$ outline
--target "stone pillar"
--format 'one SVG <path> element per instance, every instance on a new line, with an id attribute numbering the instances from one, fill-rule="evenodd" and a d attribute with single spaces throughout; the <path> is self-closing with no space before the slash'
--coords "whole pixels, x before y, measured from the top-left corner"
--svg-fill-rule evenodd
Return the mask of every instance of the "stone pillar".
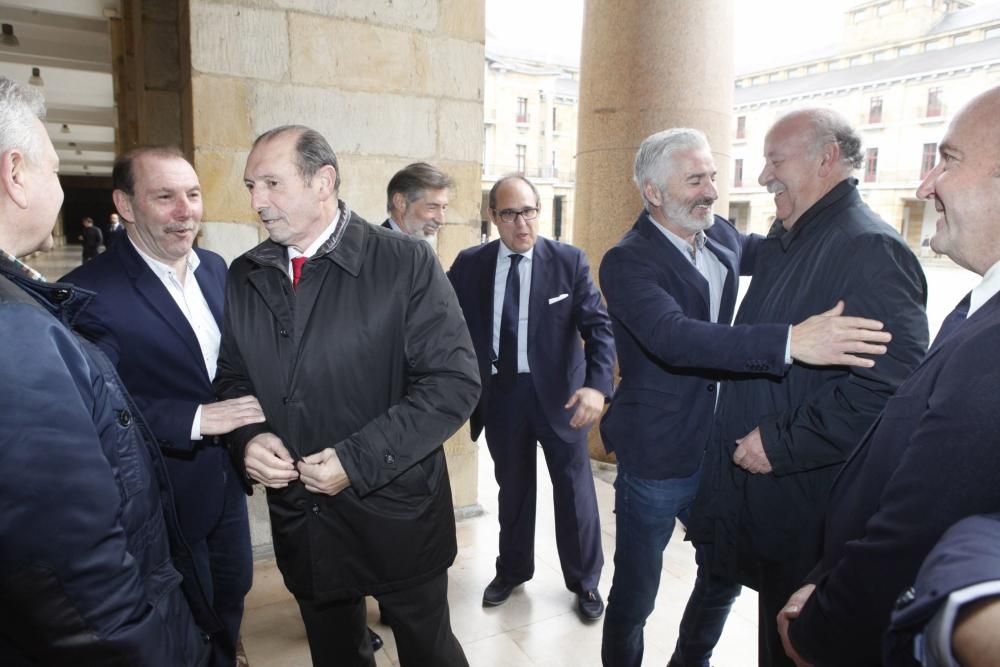
<path id="1" fill-rule="evenodd" d="M 643 0 L 588 0 L 585 5 L 581 67 L 574 242 L 587 252 L 595 277 L 603 255 L 632 225 L 643 204 L 632 179 L 634 155 L 643 138 L 659 130 L 681 126 L 697 128 L 707 133 L 717 164 L 720 198 L 714 209 L 724 215 L 728 208 L 727 193 L 731 170 L 731 114 L 733 102 L 734 69 L 732 39 L 733 3 L 729 0 L 707 0 L 698 3 L 650 2 Z M 592 429 L 590 446 L 593 457 L 607 459 L 597 429 Z"/>

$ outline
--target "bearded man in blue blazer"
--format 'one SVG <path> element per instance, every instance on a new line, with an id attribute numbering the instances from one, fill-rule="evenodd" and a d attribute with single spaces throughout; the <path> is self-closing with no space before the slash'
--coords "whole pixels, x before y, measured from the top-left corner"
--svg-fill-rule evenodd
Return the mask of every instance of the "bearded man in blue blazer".
<path id="1" fill-rule="evenodd" d="M 461 252 L 449 271 L 476 350 L 484 391 L 470 421 L 475 440 L 484 428 L 499 487 L 500 544 L 495 577 L 485 590 L 483 604 L 490 607 L 504 603 L 515 587 L 533 577 L 536 485 L 536 442 L 541 444 L 552 481 L 557 546 L 566 587 L 577 595 L 577 607 L 584 619 L 595 620 L 603 614 L 604 603 L 597 589 L 603 562 L 596 498 L 587 445 L 587 431 L 600 415 L 611 391 L 614 353 L 610 322 L 582 250 L 538 236 L 539 196 L 533 184 L 521 175 L 510 175 L 495 183 L 489 194 L 489 215 L 501 239 Z"/>
<path id="2" fill-rule="evenodd" d="M 216 370 L 227 266 L 220 256 L 193 246 L 199 231 L 203 207 L 199 180 L 191 165 L 177 149 L 149 148 L 132 151 L 116 160 L 112 175 L 114 203 L 126 224 L 126 236 L 108 250 L 62 279 L 97 293 L 89 307 L 74 324 L 79 331 L 99 345 L 110 358 L 152 429 L 162 450 L 173 489 L 182 532 L 192 548 L 200 579 L 209 582 L 211 602 L 225 629 L 212 636 L 212 665 L 233 665 L 245 596 L 252 583 L 252 560 L 244 487 L 218 437 L 240 426 L 265 420 L 256 398 L 247 396 L 216 402 L 211 382 Z"/>

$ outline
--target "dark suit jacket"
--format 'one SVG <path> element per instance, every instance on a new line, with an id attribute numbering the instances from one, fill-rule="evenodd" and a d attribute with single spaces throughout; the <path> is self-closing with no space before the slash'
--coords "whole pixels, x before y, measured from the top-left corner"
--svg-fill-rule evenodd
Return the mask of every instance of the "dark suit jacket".
<path id="1" fill-rule="evenodd" d="M 551 426 L 565 440 L 575 440 L 580 433 L 568 425 L 573 412 L 563 407 L 573 392 L 584 386 L 598 390 L 606 396 L 611 395 L 614 353 L 611 325 L 600 295 L 592 281 L 586 255 L 578 248 L 539 237 L 534 245 L 528 321 L 528 362 L 536 392 Z M 471 418 L 472 437 L 477 438 L 484 425 L 492 367 L 494 281 L 500 240 L 461 251 L 447 273 L 458 296 L 473 342 L 483 383 L 482 396 Z M 548 301 L 565 294 L 569 296 L 554 303 Z"/>
<path id="2" fill-rule="evenodd" d="M 716 398 L 716 382 L 725 370 L 781 375 L 787 368 L 784 361 L 789 326 L 781 324 L 731 327 L 745 239 L 725 220 L 717 216 L 715 224 L 706 231 L 706 246 L 727 269 L 717 325 L 710 320 L 709 283 L 643 212 L 625 237 L 605 255 L 600 267 L 600 280 L 612 320 L 621 378 L 610 407 L 600 426 L 605 449 L 615 452 L 621 469 L 648 480 L 690 476 L 698 468 L 709 436 Z"/>
<path id="3" fill-rule="evenodd" d="M 393 229 L 393 228 L 388 218 L 379 225 L 387 229 Z"/>
<path id="4" fill-rule="evenodd" d="M 885 664 L 895 667 L 915 665 L 913 640 L 916 634 L 921 633 L 953 592 L 982 583 L 1000 581 L 1000 514 L 974 516 L 961 520 L 948 530 L 923 562 L 914 585 L 898 598 L 886 642 Z"/>
<path id="5" fill-rule="evenodd" d="M 191 441 L 190 433 L 195 411 L 200 404 L 212 402 L 215 397 L 195 333 L 164 286 L 139 255 L 131 243 L 123 239 L 106 252 L 68 274 L 62 279 L 97 293 L 93 303 L 74 324 L 75 328 L 99 345 L 111 359 L 154 433 L 164 453 L 184 535 L 191 541 L 202 539 L 215 524 L 222 510 L 224 490 L 220 471 L 229 464 L 225 448 L 216 445 L 214 440 Z M 227 267 L 221 257 L 208 251 L 195 249 L 201 261 L 195 275 L 220 329 Z"/>
<path id="6" fill-rule="evenodd" d="M 804 657 L 820 665 L 879 665 L 881 658 L 881 643 L 896 599 L 914 580 L 923 560 L 948 527 L 966 516 L 995 511 L 1000 505 L 1000 413 L 995 402 L 1000 379 L 1000 295 L 995 296 L 943 341 L 933 347 L 910 377 L 901 385 L 845 465 L 831 490 L 822 559 L 809 578 L 818 587 L 789 631 L 794 644 Z"/>

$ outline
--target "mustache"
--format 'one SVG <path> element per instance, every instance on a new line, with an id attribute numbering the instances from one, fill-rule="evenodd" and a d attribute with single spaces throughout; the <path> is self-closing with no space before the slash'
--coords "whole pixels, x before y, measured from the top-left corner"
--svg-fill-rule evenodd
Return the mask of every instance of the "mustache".
<path id="1" fill-rule="evenodd" d="M 194 231 L 195 227 L 194 223 L 175 223 L 164 226 L 164 231 L 168 233 Z"/>
<path id="2" fill-rule="evenodd" d="M 705 197 L 700 199 L 699 199 L 692 203 L 691 208 L 692 209 L 698 206 L 705 206 L 712 207 L 714 204 L 715 198 Z"/>
<path id="3" fill-rule="evenodd" d="M 779 194 L 786 190 L 786 186 L 782 183 L 776 179 L 768 182 L 766 187 L 768 192 L 772 194 Z"/>

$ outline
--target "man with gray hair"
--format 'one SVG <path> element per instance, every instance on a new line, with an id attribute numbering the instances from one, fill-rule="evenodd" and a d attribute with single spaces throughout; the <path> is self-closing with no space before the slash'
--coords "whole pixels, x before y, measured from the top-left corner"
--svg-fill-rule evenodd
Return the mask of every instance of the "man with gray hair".
<path id="1" fill-rule="evenodd" d="M 832 364 L 871 367 L 872 360 L 857 354 L 884 354 L 890 336 L 878 321 L 840 316 L 842 303 L 793 327 L 782 320 L 752 326 L 730 327 L 741 268 L 749 268 L 761 237 L 742 237 L 727 220 L 711 214 L 718 193 L 714 182 L 716 169 L 707 138 L 697 130 L 677 128 L 656 133 L 642 142 L 635 159 L 635 180 L 646 206 L 633 227 L 604 257 L 600 271 L 602 287 L 608 302 L 622 378 L 600 429 L 606 449 L 617 454 L 615 571 L 605 623 L 602 654 L 605 665 L 640 666 L 643 653 L 643 627 L 654 606 L 662 568 L 662 556 L 678 516 L 685 522 L 701 476 L 701 464 L 711 427 L 719 379 L 730 373 L 754 373 L 780 380 L 794 361 L 814 365 Z M 708 576 L 699 553 L 699 585 L 682 624 L 671 665 L 706 665 L 740 585 Z"/>
<path id="2" fill-rule="evenodd" d="M 444 224 L 444 218 L 449 202 L 449 190 L 454 187 L 454 182 L 448 175 L 428 163 L 418 162 L 409 165 L 395 174 L 390 181 L 387 188 L 387 209 L 389 216 L 381 226 L 424 240 L 433 241 L 439 228 Z"/>
<path id="3" fill-rule="evenodd" d="M 180 530 L 165 466 L 155 439 L 107 357 L 96 346 L 73 334 L 66 324 L 78 318 L 95 295 L 65 283 L 50 283 L 17 258 L 52 247 L 51 233 L 64 197 L 58 177 L 59 158 L 43 126 L 44 104 L 37 91 L 0 76 L 0 341 L 0 374 L 10 385 L 0 409 L 0 467 L 4 480 L 0 488 L 0 656 L 6 665 L 205 665 L 209 648 L 203 635 L 221 628 L 209 605 Z"/>
<path id="4" fill-rule="evenodd" d="M 774 194 L 778 219 L 754 253 L 753 280 L 734 321 L 737 326 L 794 321 L 844 300 L 844 313 L 879 320 L 892 335 L 887 354 L 873 366 L 817 366 L 794 363 L 780 379 L 754 370 L 724 381 L 688 535 L 701 544 L 712 573 L 755 588 L 759 593 L 759 666 L 791 664 L 782 649 L 776 626 L 776 614 L 819 557 L 820 533 L 830 487 L 844 461 L 892 394 L 923 356 L 927 343 L 926 282 L 917 259 L 895 231 L 864 205 L 851 174 L 861 161 L 860 138 L 841 116 L 827 109 L 805 109 L 781 117 L 765 136 L 765 163 L 758 182 Z"/>

